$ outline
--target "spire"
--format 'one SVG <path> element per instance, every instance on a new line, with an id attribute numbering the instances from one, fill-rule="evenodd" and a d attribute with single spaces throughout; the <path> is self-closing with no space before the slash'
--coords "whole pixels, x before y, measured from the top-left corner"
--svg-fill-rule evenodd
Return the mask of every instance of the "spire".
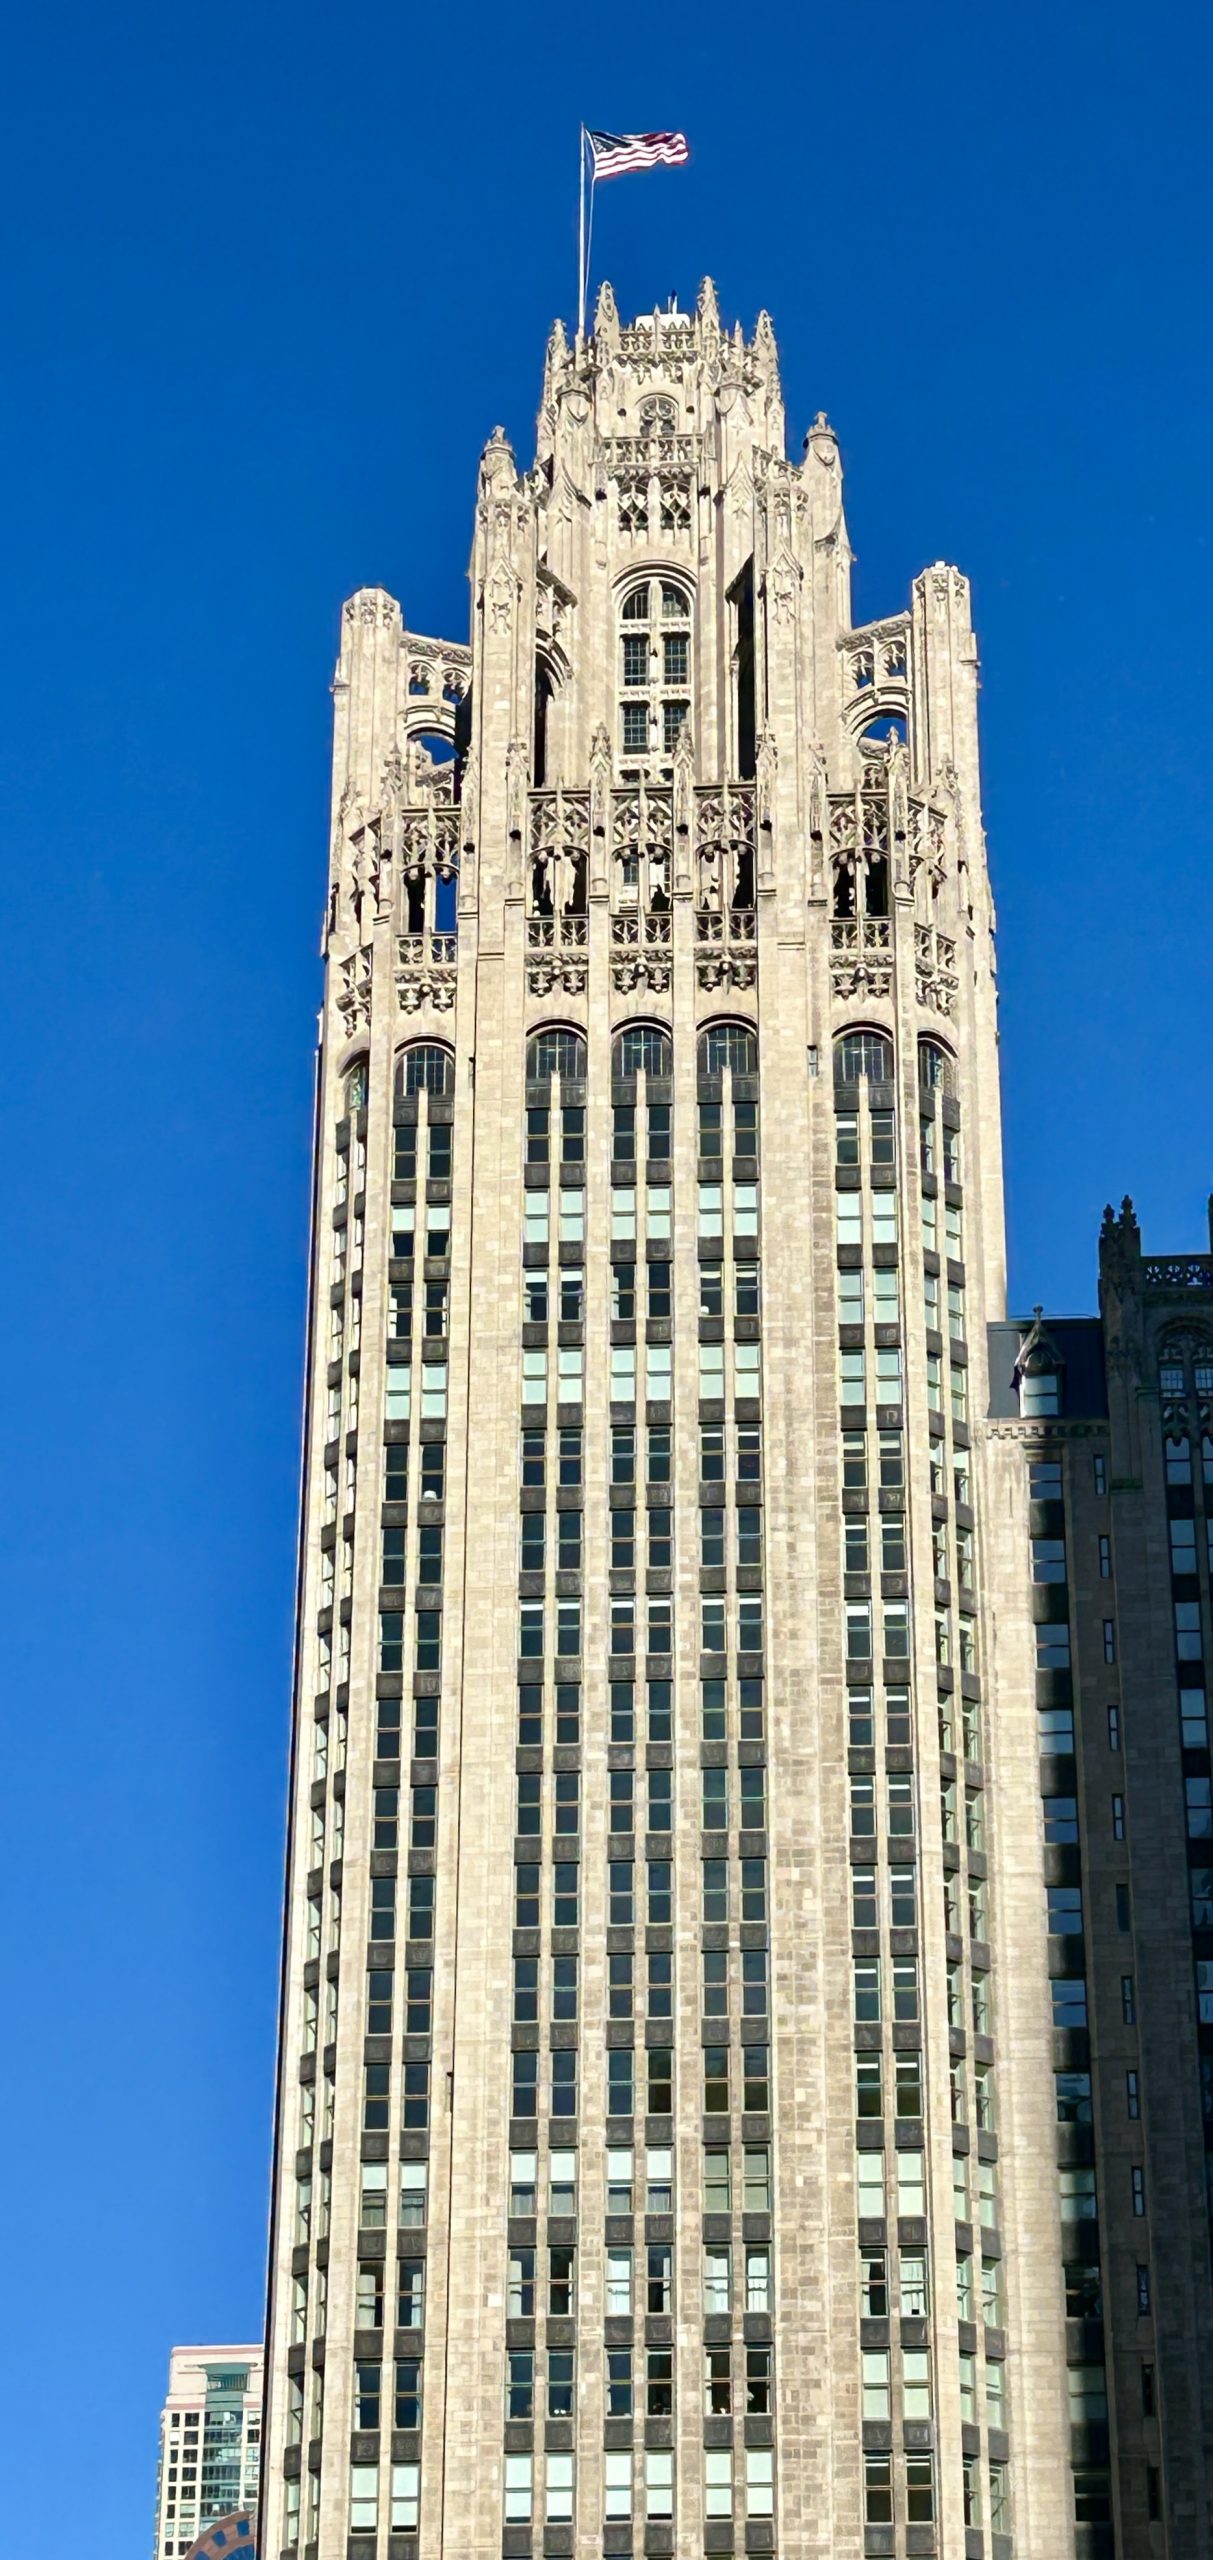
<path id="1" fill-rule="evenodd" d="M 701 334 L 720 331 L 720 314 L 715 285 L 710 277 L 705 277 L 700 284 L 697 306 L 697 313 Z"/>
<path id="2" fill-rule="evenodd" d="M 498 424 L 494 429 L 482 452 L 480 471 L 481 487 L 513 488 L 516 481 L 515 458 L 502 426 Z"/>
<path id="3" fill-rule="evenodd" d="M 755 354 L 763 371 L 778 377 L 778 356 L 773 326 L 769 313 L 764 309 L 759 312 L 756 324 L 753 345 Z"/>
<path id="4" fill-rule="evenodd" d="M 569 353 L 567 337 L 562 319 L 558 316 L 553 323 L 549 337 L 545 358 L 542 406 L 549 406 L 553 400 L 558 379 L 567 367 Z"/>
<path id="5" fill-rule="evenodd" d="M 609 281 L 604 279 L 599 289 L 595 310 L 593 335 L 609 352 L 614 353 L 618 349 L 620 334 L 620 324 L 613 289 Z"/>
<path id="6" fill-rule="evenodd" d="M 1066 1364 L 1045 1324 L 1043 1307 L 1038 1304 L 1033 1308 L 1033 1322 L 1021 1339 L 1014 1370 L 1015 1382 L 1024 1376 L 1036 1376 L 1061 1373 Z"/>

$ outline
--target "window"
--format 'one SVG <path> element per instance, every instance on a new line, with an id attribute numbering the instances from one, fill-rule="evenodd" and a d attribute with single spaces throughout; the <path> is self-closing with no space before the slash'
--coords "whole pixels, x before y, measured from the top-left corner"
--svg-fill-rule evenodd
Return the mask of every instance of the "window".
<path id="1" fill-rule="evenodd" d="M 1038 1623 L 1035 1630 L 1036 1644 L 1036 1666 L 1038 1671 L 1069 1669 L 1071 1660 L 1068 1622 L 1051 1621 Z"/>
<path id="2" fill-rule="evenodd" d="M 845 1033 L 835 1044 L 834 1057 L 835 1084 L 845 1085 L 867 1080 L 888 1083 L 893 1079 L 893 1055 L 891 1042 L 883 1033 L 866 1030 Z"/>
<path id="3" fill-rule="evenodd" d="M 584 1034 L 555 1025 L 540 1031 L 528 1042 L 526 1061 L 527 1083 L 549 1083 L 553 1081 L 585 1080 L 587 1068 L 587 1046 Z"/>
<path id="4" fill-rule="evenodd" d="M 530 2523 L 532 2514 L 532 2482 L 533 2460 L 531 2455 L 506 2454 L 504 2465 L 505 2484 L 504 2497 L 504 2519 L 507 2524 Z"/>
<path id="5" fill-rule="evenodd" d="M 1185 1779 L 1186 1828 L 1189 1838 L 1207 1838 L 1213 1835 L 1213 1781 L 1207 1776 L 1190 1776 Z"/>
<path id="6" fill-rule="evenodd" d="M 607 2521 L 627 2520 L 632 2514 L 632 2455 L 630 2451 L 606 2453 L 604 2464 L 604 2513 Z M 608 2394 L 608 2409 L 612 2405 Z"/>
<path id="7" fill-rule="evenodd" d="M 378 2473 L 374 2465 L 353 2464 L 350 2473 L 349 2523 L 351 2532 L 375 2533 L 378 2523 Z"/>
<path id="8" fill-rule="evenodd" d="M 1055 2028 L 1084 2028 L 1087 2024 L 1087 2004 L 1085 1980 L 1080 1977 L 1058 1977 L 1051 1980 L 1052 2021 Z"/>
<path id="9" fill-rule="evenodd" d="M 898 2253 L 900 2310 L 902 2317 L 924 2318 L 929 2310 L 929 2291 L 928 2260 L 924 2251 L 901 2248 Z"/>
<path id="10" fill-rule="evenodd" d="M 1064 1583 L 1067 1578 L 1065 1539 L 1038 1537 L 1031 1541 L 1032 1579 L 1035 1583 Z"/>
<path id="11" fill-rule="evenodd" d="M 703 2308 L 705 2315 L 727 2314 L 732 2308 L 732 2265 L 731 2252 L 727 2249 L 705 2249 L 703 2264 Z"/>
<path id="12" fill-rule="evenodd" d="M 704 2459 L 704 2512 L 707 2519 L 728 2518 L 732 2513 L 732 2454 L 730 2448 L 705 2448 Z"/>
<path id="13" fill-rule="evenodd" d="M 611 1073 L 618 1078 L 629 1079 L 638 1075 L 669 1077 L 673 1069 L 672 1042 L 669 1032 L 652 1025 L 637 1024 L 626 1027 L 615 1039 Z"/>
<path id="14" fill-rule="evenodd" d="M 1165 1471 L 1167 1484 L 1189 1484 L 1192 1480 L 1191 1446 L 1188 1437 L 1180 1435 L 1171 1435 L 1166 1438 L 1164 1445 Z"/>
<path id="15" fill-rule="evenodd" d="M 1081 1934 L 1083 1929 L 1082 1893 L 1080 1887 L 1065 1885 L 1049 1885 L 1046 1889 L 1046 1899 L 1049 1934 L 1060 1936 Z"/>
<path id="16" fill-rule="evenodd" d="M 747 2447 L 745 2454 L 746 2492 L 746 2514 L 748 2518 L 769 2517 L 773 2514 L 773 2452 L 769 2449 Z"/>
<path id="17" fill-rule="evenodd" d="M 1085 2427 L 1107 2425 L 1107 2395 L 1105 2369 L 1103 2364 L 1069 2365 L 1067 2372 L 1070 2420 L 1072 2424 Z"/>
<path id="18" fill-rule="evenodd" d="M 1213 1929 L 1213 1868 L 1202 1866 L 1189 1868 L 1189 1884 L 1192 1926 L 1197 1929 Z"/>
<path id="19" fill-rule="evenodd" d="M 890 2357 L 888 2349 L 868 2349 L 861 2355 L 862 2415 L 865 2421 L 883 2421 L 889 2419 L 891 2408 L 890 2375 Z"/>
<path id="20" fill-rule="evenodd" d="M 1054 2073 L 1057 2122 L 1086 2124 L 1092 2122 L 1091 2078 L 1088 2070 L 1059 2070 Z"/>
<path id="21" fill-rule="evenodd" d="M 393 2531 L 416 2531 L 419 2517 L 419 2465 L 414 2463 L 397 2463 L 391 2467 L 391 2524 Z M 410 2420 L 395 2419 L 397 2425 L 409 2424 L 416 2425 L 418 2420 L 416 2415 Z"/>
<path id="22" fill-rule="evenodd" d="M 689 710 L 691 603 L 686 591 L 674 581 L 645 581 L 630 589 L 622 605 L 620 644 L 620 745 L 624 757 L 671 756 Z M 642 529 L 635 507 L 641 493 L 629 490 L 623 496 L 633 505 L 633 529 Z M 658 875 L 662 904 L 667 903 L 664 871 Z"/>
<path id="23" fill-rule="evenodd" d="M 1176 1656 L 1181 1661 L 1200 1660 L 1202 1656 L 1202 1642 L 1199 1601 L 1178 1601 L 1173 1604 Z"/>
<path id="24" fill-rule="evenodd" d="M 902 2417 L 908 2421 L 928 2420 L 931 2414 L 930 2361 L 926 2350 L 903 2348 L 901 2361 L 902 2369 Z"/>
<path id="25" fill-rule="evenodd" d="M 701 1034 L 698 1047 L 698 1071 L 700 1075 L 733 1074 L 755 1075 L 758 1068 L 758 1051 L 756 1034 L 749 1026 L 735 1022 L 723 1022 L 712 1025 Z"/>
<path id="26" fill-rule="evenodd" d="M 892 2460 L 890 2453 L 864 2451 L 864 2515 L 866 2523 L 891 2526 L 893 2521 Z"/>

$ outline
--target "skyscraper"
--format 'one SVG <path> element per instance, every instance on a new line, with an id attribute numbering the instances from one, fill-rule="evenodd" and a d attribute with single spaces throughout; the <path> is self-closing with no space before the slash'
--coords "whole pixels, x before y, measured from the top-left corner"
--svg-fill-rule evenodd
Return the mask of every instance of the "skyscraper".
<path id="1" fill-rule="evenodd" d="M 178 2346 L 171 2351 L 168 2392 L 161 2417 L 156 2524 L 153 2560 L 179 2560 L 216 2519 L 256 2506 L 259 2477 L 264 2357 L 261 2346 Z"/>
<path id="2" fill-rule="evenodd" d="M 1139 2560 L 1164 2549 L 1206 2553 L 1213 2545 L 1213 2301 L 1208 2224 L 1213 2152 L 1213 1776 L 1207 1706 L 1213 1525 L 1213 1255 L 1147 1255 L 1130 1203 L 1106 1216 L 1100 1243 L 1100 1315 L 1012 1321 L 992 1328 L 990 1348 L 993 1470 L 1008 1469 L 1008 1504 L 1027 1490 L 1058 2128 L 1058 2233 L 1065 2274 L 1067 2375 L 1080 2560 Z"/>
<path id="3" fill-rule="evenodd" d="M 272 2267 L 264 2550 L 357 2560 L 571 2553 L 1062 2556 L 1073 2546 L 1025 1499 L 990 1501 L 986 1329 L 1005 1312 L 992 916 L 979 806 L 975 644 L 965 577 L 936 562 L 889 617 L 855 628 L 838 445 L 822 415 L 790 463 L 772 325 L 727 332 L 706 283 L 696 309 L 621 322 L 605 286 L 587 344 L 550 337 L 533 465 L 493 432 L 475 493 L 471 645 L 418 636 L 378 588 L 346 605 L 338 669 Z"/>

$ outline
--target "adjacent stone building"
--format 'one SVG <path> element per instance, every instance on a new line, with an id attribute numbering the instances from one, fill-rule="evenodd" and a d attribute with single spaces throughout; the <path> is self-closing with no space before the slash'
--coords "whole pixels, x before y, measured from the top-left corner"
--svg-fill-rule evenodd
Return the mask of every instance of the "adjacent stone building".
<path id="1" fill-rule="evenodd" d="M 992 1484 L 1030 1552 L 1056 2088 L 1059 2209 L 1078 2548 L 1092 2560 L 1213 2550 L 1213 2311 L 1208 2220 L 1213 2139 L 1213 1777 L 1207 1711 L 1213 1506 L 1213 1256 L 1146 1256 L 1129 1202 L 1100 1236 L 1099 1317 L 1010 1321 L 990 1329 Z"/>
<path id="2" fill-rule="evenodd" d="M 936 562 L 897 611 L 855 628 L 838 443 L 822 416 L 789 462 L 773 330 L 726 330 L 708 284 L 696 308 L 621 321 L 605 286 L 588 342 L 550 338 L 533 462 L 492 434 L 475 493 L 470 642 L 419 637 L 379 588 L 346 606 L 338 663 L 272 2263 L 262 2551 L 333 2560 L 525 2560 L 530 2553 L 1064 2558 L 1075 2548 L 1026 1499 L 1017 1445 L 989 1426 L 988 1341 L 1006 1303 L 992 915 L 979 804 L 975 640 L 965 577 Z"/>

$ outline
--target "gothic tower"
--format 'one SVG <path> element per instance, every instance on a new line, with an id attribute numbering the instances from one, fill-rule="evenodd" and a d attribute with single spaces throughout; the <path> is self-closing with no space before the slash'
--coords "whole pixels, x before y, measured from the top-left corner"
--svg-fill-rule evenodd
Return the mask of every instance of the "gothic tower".
<path id="1" fill-rule="evenodd" d="M 271 2289 L 262 2550 L 319 2560 L 756 2553 L 834 2560 L 875 2553 L 1061 2560 L 1072 2547 L 1064 2394 L 1032 1657 L 1021 1590 L 1024 1523 L 987 1503 L 985 1325 L 1005 1311 L 993 923 L 979 806 L 975 643 L 964 576 L 939 563 L 915 580 L 907 609 L 853 628 L 838 443 L 821 416 L 790 463 L 772 324 L 727 332 L 708 283 L 695 311 L 621 320 L 604 286 L 589 341 L 549 340 L 534 464 L 523 473 L 499 429 L 482 455 L 471 560 L 471 646 L 417 637 L 380 589 L 346 605 L 338 673 Z"/>

